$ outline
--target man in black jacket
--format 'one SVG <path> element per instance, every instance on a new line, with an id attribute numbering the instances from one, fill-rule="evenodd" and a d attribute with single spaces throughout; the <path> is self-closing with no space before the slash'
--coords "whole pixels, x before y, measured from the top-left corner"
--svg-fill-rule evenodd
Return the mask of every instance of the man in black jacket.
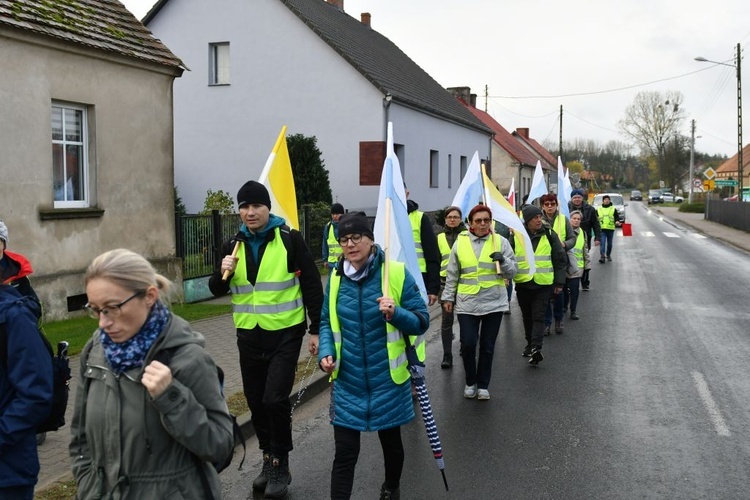
<path id="1" fill-rule="evenodd" d="M 440 274 L 441 256 L 436 237 L 430 220 L 423 212 L 419 211 L 419 205 L 412 200 L 407 199 L 407 210 L 411 224 L 418 256 L 418 260 L 428 299 L 428 305 L 431 306 L 436 302 L 440 292 Z M 406 188 L 406 196 L 409 197 L 409 192 Z"/>
<path id="2" fill-rule="evenodd" d="M 576 189 L 571 192 L 571 200 L 568 204 L 570 212 L 577 210 L 581 211 L 582 215 L 581 225 L 580 226 L 586 239 L 587 246 L 590 251 L 591 247 L 592 230 L 594 234 L 594 245 L 599 247 L 601 239 L 601 230 L 596 209 L 590 205 L 585 200 L 585 192 L 581 189 Z M 588 291 L 590 286 L 589 269 L 585 270 L 581 279 L 581 286 L 583 291 Z"/>

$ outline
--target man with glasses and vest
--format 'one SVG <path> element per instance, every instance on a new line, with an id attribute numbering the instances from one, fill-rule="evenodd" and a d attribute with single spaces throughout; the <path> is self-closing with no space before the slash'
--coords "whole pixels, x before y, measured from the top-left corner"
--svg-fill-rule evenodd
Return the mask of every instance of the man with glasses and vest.
<path id="1" fill-rule="evenodd" d="M 293 387 L 297 361 L 305 332 L 309 329 L 308 351 L 317 356 L 318 332 L 323 296 L 320 275 L 313 257 L 299 232 L 287 226 L 284 219 L 270 213 L 271 203 L 267 188 L 256 181 L 249 181 L 240 188 L 237 196 L 242 226 L 238 234 L 223 246 L 223 257 L 218 270 L 210 277 L 209 288 L 215 297 L 231 292 L 234 323 L 237 329 L 237 341 L 244 392 L 263 456 L 263 469 L 252 485 L 254 490 L 264 491 L 265 498 L 283 498 L 291 481 L 288 454 L 292 450 L 291 407 L 289 396 Z M 231 255 L 236 242 L 240 242 L 236 256 Z M 230 274 L 226 282 L 222 278 L 226 271 Z"/>
<path id="2" fill-rule="evenodd" d="M 549 193 L 544 195 L 540 199 L 543 212 L 543 221 L 548 224 L 561 241 L 563 248 L 567 253 L 576 243 L 576 235 L 567 217 L 558 210 L 558 200 L 555 194 Z M 552 323 L 553 315 L 555 322 L 555 333 L 562 334 L 564 330 L 563 320 L 564 314 L 563 294 L 556 294 L 548 305 L 545 315 L 545 335 L 549 335 Z"/>
<path id="3" fill-rule="evenodd" d="M 444 227 L 444 231 L 437 235 L 438 245 L 441 255 L 441 266 L 440 270 L 441 288 L 440 292 L 442 296 L 445 285 L 448 263 L 452 248 L 458 236 L 465 228 L 462 222 L 462 213 L 460 208 L 455 206 L 449 206 L 444 211 L 445 218 Z M 454 314 L 452 310 L 449 312 L 442 308 L 441 329 L 441 337 L 443 348 L 443 358 L 441 364 L 441 368 L 448 369 L 453 366 L 452 344 L 454 336 L 453 332 Z"/>
<path id="4" fill-rule="evenodd" d="M 322 259 L 326 264 L 329 274 L 336 266 L 336 264 L 342 254 L 342 250 L 338 240 L 338 230 L 339 220 L 345 212 L 343 205 L 339 203 L 335 203 L 331 205 L 331 221 L 326 224 L 323 231 L 322 246 Z"/>
<path id="5" fill-rule="evenodd" d="M 412 229 L 417 254 L 418 262 L 428 297 L 428 305 L 432 306 L 437 300 L 440 290 L 440 269 L 441 257 L 433 227 L 429 219 L 423 212 L 419 211 L 419 205 L 409 198 L 409 190 L 405 188 L 405 192 L 407 199 L 407 210 Z"/>
<path id="6" fill-rule="evenodd" d="M 532 243 L 532 249 L 524 249 L 523 238 L 516 233 L 511 241 L 518 265 L 518 271 L 514 278 L 518 304 L 521 309 L 525 336 L 527 344 L 522 355 L 530 358 L 529 363 L 533 366 L 538 365 L 544 358 L 541 351 L 543 345 L 545 313 L 551 294 L 562 294 L 566 278 L 567 256 L 557 235 L 543 223 L 542 210 L 534 205 L 527 205 L 521 210 L 525 226 Z M 534 252 L 536 272 L 531 275 L 529 265 L 526 259 L 526 251 Z"/>

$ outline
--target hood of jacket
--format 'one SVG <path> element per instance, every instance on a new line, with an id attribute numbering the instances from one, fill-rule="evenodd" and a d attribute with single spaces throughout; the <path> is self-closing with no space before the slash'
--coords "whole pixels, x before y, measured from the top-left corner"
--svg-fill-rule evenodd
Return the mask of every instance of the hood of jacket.
<path id="1" fill-rule="evenodd" d="M 407 201 L 407 211 L 408 213 L 412 213 L 414 211 L 419 209 L 419 207 L 418 203 L 410 199 L 408 200 Z"/>

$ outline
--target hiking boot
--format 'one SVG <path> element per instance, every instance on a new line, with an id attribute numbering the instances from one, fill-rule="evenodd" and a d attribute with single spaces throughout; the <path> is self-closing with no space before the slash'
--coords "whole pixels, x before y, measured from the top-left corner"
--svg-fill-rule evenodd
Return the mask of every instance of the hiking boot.
<path id="1" fill-rule="evenodd" d="M 262 469 L 259 475 L 253 480 L 252 487 L 253 490 L 265 490 L 270 475 L 271 465 L 271 456 L 267 453 L 263 453 L 263 462 Z"/>
<path id="2" fill-rule="evenodd" d="M 588 284 L 586 285 L 582 285 L 582 291 L 589 291 L 589 286 Z"/>
<path id="3" fill-rule="evenodd" d="M 452 354 L 448 353 L 449 354 L 444 354 L 441 364 L 441 368 L 444 369 L 448 369 L 452 367 L 453 365 L 453 358 Z"/>
<path id="4" fill-rule="evenodd" d="M 606 260 L 611 262 L 612 260 L 611 256 L 608 255 L 606 258 L 608 259 Z"/>
<path id="5" fill-rule="evenodd" d="M 603 256 L 601 256 L 600 260 L 599 258 L 599 263 L 605 263 L 605 257 Z"/>
<path id="6" fill-rule="evenodd" d="M 272 457 L 270 461 L 271 464 L 269 473 L 268 482 L 265 489 L 264 498 L 282 498 L 287 494 L 288 486 L 291 482 L 291 474 L 289 468 L 288 456 L 286 457 Z"/>
<path id="7" fill-rule="evenodd" d="M 488 390 L 489 389 L 478 389 L 477 398 L 479 400 L 489 400 L 490 398 L 490 394 Z"/>
<path id="8" fill-rule="evenodd" d="M 530 345 L 527 345 L 524 349 L 522 355 L 524 357 L 530 357 L 532 353 L 532 349 Z"/>
<path id="9" fill-rule="evenodd" d="M 477 386 L 475 385 L 470 386 L 466 385 L 463 394 L 465 398 L 470 399 L 475 398 L 477 394 Z"/>
<path id="10" fill-rule="evenodd" d="M 575 311 L 571 311 L 570 318 L 572 320 L 578 320 L 580 319 L 578 315 L 577 315 Z"/>
<path id="11" fill-rule="evenodd" d="M 560 334 L 564 333 L 564 326 L 562 321 L 556 321 L 555 324 L 555 330 L 556 334 Z"/>
<path id="12" fill-rule="evenodd" d="M 388 489 L 384 483 L 381 487 L 380 494 L 380 500 L 400 500 L 400 488 L 398 487 L 392 490 Z"/>
<path id="13" fill-rule="evenodd" d="M 530 365 L 535 366 L 544 359 L 540 349 L 536 348 L 534 348 L 530 357 L 529 362 Z"/>

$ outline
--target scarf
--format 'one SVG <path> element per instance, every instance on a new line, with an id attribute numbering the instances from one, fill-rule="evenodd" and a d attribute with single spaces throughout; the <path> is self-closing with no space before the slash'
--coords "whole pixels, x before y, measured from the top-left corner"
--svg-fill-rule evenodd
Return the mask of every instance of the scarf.
<path id="1" fill-rule="evenodd" d="M 100 341 L 103 347 L 105 356 L 114 373 L 118 375 L 133 368 L 141 367 L 149 350 L 170 319 L 171 313 L 161 301 L 156 301 L 146 321 L 139 331 L 134 336 L 122 343 L 114 343 L 104 331 L 100 330 Z"/>
<path id="2" fill-rule="evenodd" d="M 364 279 L 368 276 L 370 266 L 373 261 L 375 257 L 375 254 L 370 254 L 366 263 L 358 270 L 348 261 L 344 259 L 343 273 L 350 279 L 356 282 L 360 281 Z"/>

